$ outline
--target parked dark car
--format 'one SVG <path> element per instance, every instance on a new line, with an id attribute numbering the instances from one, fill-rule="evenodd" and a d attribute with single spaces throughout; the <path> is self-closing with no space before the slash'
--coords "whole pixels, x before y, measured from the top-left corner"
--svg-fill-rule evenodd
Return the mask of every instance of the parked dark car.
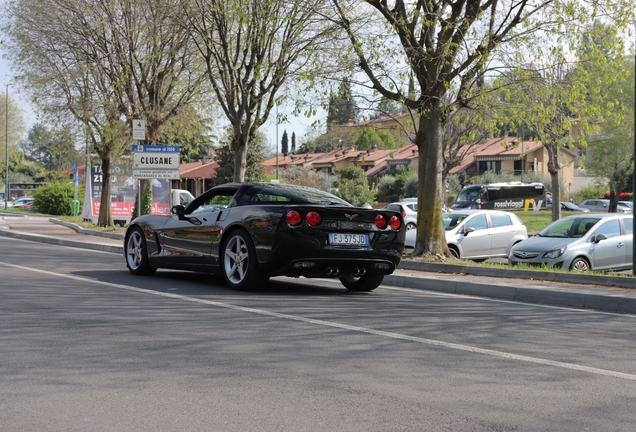
<path id="1" fill-rule="evenodd" d="M 591 211 L 589 209 L 580 207 L 573 203 L 568 201 L 564 201 L 560 203 L 562 212 L 563 211 L 567 211 L 578 212 L 586 213 Z M 548 204 L 548 210 L 552 210 L 552 203 L 551 200 Z"/>
<path id="2" fill-rule="evenodd" d="M 147 215 L 137 218 L 130 223 L 125 236 L 124 246 L 127 268 L 134 274 L 152 274 L 158 267 L 216 273 L 222 274 L 229 286 L 239 289 L 252 289 L 260 287 L 272 276 L 339 278 L 342 284 L 351 291 L 370 291 L 379 286 L 385 275 L 392 273 L 400 262 L 404 246 L 405 226 L 401 214 L 392 211 L 358 208 L 331 194 L 317 189 L 292 185 L 264 183 L 232 183 L 214 187 L 198 197 L 186 207 L 179 205 L 173 207 L 171 216 Z"/>

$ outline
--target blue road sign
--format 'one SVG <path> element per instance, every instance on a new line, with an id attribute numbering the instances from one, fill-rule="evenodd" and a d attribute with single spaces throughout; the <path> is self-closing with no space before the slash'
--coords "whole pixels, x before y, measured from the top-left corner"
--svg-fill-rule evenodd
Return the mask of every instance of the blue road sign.
<path id="1" fill-rule="evenodd" d="M 151 153 L 180 153 L 180 146 L 170 146 L 148 145 L 132 145 L 132 153 L 146 152 Z"/>

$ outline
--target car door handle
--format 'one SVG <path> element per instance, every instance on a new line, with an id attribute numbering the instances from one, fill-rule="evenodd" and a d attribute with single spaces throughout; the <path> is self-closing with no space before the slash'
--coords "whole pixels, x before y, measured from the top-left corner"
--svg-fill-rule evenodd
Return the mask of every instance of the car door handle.
<path id="1" fill-rule="evenodd" d="M 624 246 L 624 243 L 620 242 L 622 243 L 618 243 L 617 246 L 617 248 L 622 248 L 620 247 Z"/>

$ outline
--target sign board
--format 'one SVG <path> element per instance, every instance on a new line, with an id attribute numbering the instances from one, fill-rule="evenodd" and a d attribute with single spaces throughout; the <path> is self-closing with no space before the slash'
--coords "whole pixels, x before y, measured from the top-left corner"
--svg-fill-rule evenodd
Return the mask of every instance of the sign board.
<path id="1" fill-rule="evenodd" d="M 179 169 L 141 169 L 133 168 L 133 178 L 138 179 L 180 179 L 180 174 Z"/>
<path id="2" fill-rule="evenodd" d="M 171 146 L 149 145 L 132 145 L 132 153 L 140 152 L 157 153 L 180 153 L 180 146 Z"/>
<path id="3" fill-rule="evenodd" d="M 146 120 L 136 119 L 132 121 L 132 136 L 133 140 L 145 140 L 146 138 Z"/>
<path id="4" fill-rule="evenodd" d="M 145 152 L 141 153 L 133 153 L 133 169 L 150 169 L 154 170 L 169 169 L 179 169 L 180 165 L 180 153 L 172 153 L 160 154 Z"/>

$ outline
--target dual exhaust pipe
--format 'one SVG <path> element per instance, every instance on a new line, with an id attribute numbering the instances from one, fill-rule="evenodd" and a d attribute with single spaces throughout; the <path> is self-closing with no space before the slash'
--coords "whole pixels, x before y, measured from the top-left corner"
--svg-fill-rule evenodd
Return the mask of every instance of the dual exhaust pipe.
<path id="1" fill-rule="evenodd" d="M 326 270 L 326 275 L 329 276 L 337 276 L 339 273 L 339 268 L 335 267 L 328 267 Z M 355 268 L 353 272 L 353 276 L 356 277 L 360 277 L 366 274 L 366 268 Z"/>

